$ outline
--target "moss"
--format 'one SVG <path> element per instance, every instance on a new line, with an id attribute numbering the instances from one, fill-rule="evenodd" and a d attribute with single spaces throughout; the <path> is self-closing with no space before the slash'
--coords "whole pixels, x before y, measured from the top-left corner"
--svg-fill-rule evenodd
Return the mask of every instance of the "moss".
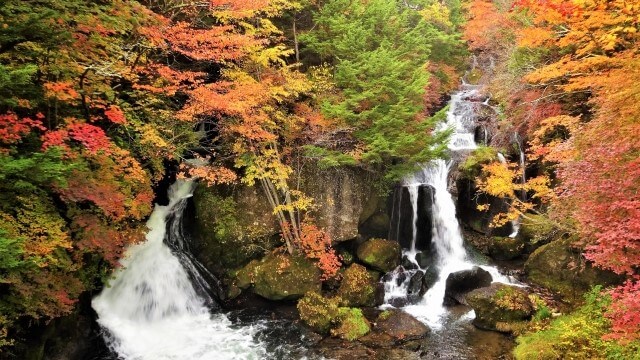
<path id="1" fill-rule="evenodd" d="M 518 238 L 522 239 L 532 250 L 551 241 L 558 236 L 559 231 L 550 220 L 542 215 L 536 214 L 527 214 L 525 218 L 522 220 L 518 235 Z"/>
<path id="2" fill-rule="evenodd" d="M 392 312 L 388 310 L 383 310 L 378 316 L 378 320 L 385 320 L 389 318 L 393 313 Z"/>
<path id="3" fill-rule="evenodd" d="M 244 265 L 249 261 L 278 245 L 279 241 L 276 236 L 277 230 L 270 216 L 263 215 L 247 214 L 247 209 L 252 209 L 253 213 L 266 212 L 270 214 L 268 210 L 255 204 L 259 199 L 258 195 L 253 193 L 247 188 L 239 189 L 234 197 L 231 189 L 213 188 L 199 186 L 194 193 L 195 217 L 196 232 L 197 236 L 194 251 L 200 261 L 211 271 L 221 275 L 227 269 L 236 269 Z"/>
<path id="4" fill-rule="evenodd" d="M 393 241 L 375 238 L 362 243 L 357 250 L 357 256 L 361 261 L 375 269 L 385 272 L 393 270 L 400 263 L 400 247 L 398 243 Z"/>
<path id="5" fill-rule="evenodd" d="M 364 266 L 357 264 L 353 264 L 344 272 L 342 281 L 338 290 L 337 295 L 343 299 L 343 306 L 375 306 L 375 298 L 376 278 L 370 274 Z"/>
<path id="6" fill-rule="evenodd" d="M 515 237 L 493 237 L 490 245 L 489 246 L 489 254 L 494 258 L 500 260 L 509 260 L 514 259 L 522 255 L 525 249 L 525 245 L 522 239 Z"/>
<path id="7" fill-rule="evenodd" d="M 475 68 L 471 70 L 466 74 L 465 79 L 469 84 L 478 84 L 483 75 L 483 73 L 480 69 L 476 68 Z"/>
<path id="8" fill-rule="evenodd" d="M 324 297 L 317 292 L 313 291 L 308 293 L 298 302 L 297 307 L 299 313 L 302 320 L 316 331 L 322 333 L 328 333 L 333 323 L 339 314 L 339 304 L 341 300 L 338 298 L 328 298 Z"/>
<path id="9" fill-rule="evenodd" d="M 287 254 L 269 254 L 259 262 L 253 261 L 238 272 L 236 278 L 238 287 L 246 286 L 247 281 L 250 281 L 253 286 L 253 291 L 257 294 L 271 300 L 292 300 L 300 298 L 309 291 L 319 291 L 321 284 L 319 271 L 315 265 L 305 258 L 301 256 L 291 256 Z"/>
<path id="10" fill-rule="evenodd" d="M 339 326 L 331 330 L 331 335 L 350 341 L 354 341 L 370 332 L 370 325 L 368 321 L 364 316 L 361 309 L 342 307 L 339 311 L 337 319 Z"/>
<path id="11" fill-rule="evenodd" d="M 609 272 L 594 268 L 584 259 L 579 249 L 575 249 L 572 244 L 576 241 L 573 237 L 554 241 L 539 248 L 530 255 L 524 267 L 530 281 L 545 287 L 560 295 L 565 302 L 572 303 L 579 302 L 586 291 L 592 286 L 597 284 L 610 285 L 620 281 L 619 277 Z"/>
<path id="12" fill-rule="evenodd" d="M 480 328 L 507 332 L 511 332 L 521 327 L 519 323 L 529 319 L 534 314 L 534 307 L 525 290 L 521 288 L 498 283 L 494 283 L 489 287 L 477 289 L 467 294 L 466 299 L 469 305 L 473 308 L 476 313 L 474 324 Z"/>
<path id="13" fill-rule="evenodd" d="M 517 338 L 517 344 L 513 352 L 517 360 L 562 359 L 640 359 L 640 342 L 637 341 L 621 345 L 612 340 L 606 340 L 602 338 L 610 331 L 610 321 L 603 315 L 610 301 L 610 297 L 600 292 L 601 287 L 596 287 L 585 295 L 585 304 L 572 313 L 558 317 L 541 330 L 528 333 Z"/>
<path id="14" fill-rule="evenodd" d="M 467 156 L 465 160 L 460 164 L 458 168 L 466 178 L 470 179 L 474 179 L 480 175 L 482 165 L 487 164 L 497 159 L 497 150 L 492 147 L 480 145 Z"/>

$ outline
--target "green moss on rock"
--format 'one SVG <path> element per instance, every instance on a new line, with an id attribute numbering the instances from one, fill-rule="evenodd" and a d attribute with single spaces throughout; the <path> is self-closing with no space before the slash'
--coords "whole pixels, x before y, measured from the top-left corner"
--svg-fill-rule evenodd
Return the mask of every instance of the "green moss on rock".
<path id="1" fill-rule="evenodd" d="M 243 186 L 231 187 L 212 187 L 198 186 L 194 193 L 195 217 L 196 234 L 193 252 L 201 263 L 211 271 L 217 274 L 224 274 L 226 270 L 238 268 L 279 244 L 277 235 L 279 231 L 278 224 L 269 207 L 263 200 L 256 188 Z"/>
<path id="2" fill-rule="evenodd" d="M 303 298 L 298 301 L 297 308 L 301 318 L 304 322 L 316 331 L 322 333 L 328 333 L 331 328 L 333 322 L 338 317 L 340 300 L 339 298 L 328 298 L 324 297 L 317 292 L 313 291 L 306 294 Z"/>
<path id="3" fill-rule="evenodd" d="M 524 267 L 529 280 L 537 284 L 545 287 L 559 294 L 566 302 L 573 303 L 581 300 L 583 294 L 591 287 L 598 284 L 605 285 L 611 285 L 620 281 L 619 277 L 612 273 L 595 268 L 584 259 L 580 250 L 573 246 L 574 238 L 567 238 L 554 241 L 539 248 L 530 255 Z"/>
<path id="4" fill-rule="evenodd" d="M 525 248 L 525 244 L 523 240 L 517 237 L 493 237 L 488 249 L 489 250 L 489 254 L 492 258 L 500 260 L 509 260 L 514 259 L 523 255 Z"/>
<path id="5" fill-rule="evenodd" d="M 300 298 L 306 293 L 310 291 L 319 291 L 321 286 L 320 273 L 316 266 L 304 257 L 300 256 L 291 256 L 287 254 L 269 254 L 258 262 L 256 261 L 251 262 L 237 273 L 237 286 L 241 288 L 249 281 L 253 286 L 253 292 L 269 300 L 292 300 Z"/>
<path id="6" fill-rule="evenodd" d="M 342 281 L 338 290 L 337 294 L 343 301 L 343 306 L 375 306 L 375 292 L 377 280 L 372 274 L 370 274 L 364 266 L 357 264 L 353 264 L 344 272 Z"/>
<path id="7" fill-rule="evenodd" d="M 374 238 L 362 243 L 357 250 L 357 256 L 363 263 L 383 272 L 387 272 L 393 270 L 400 262 L 400 247 L 397 242 L 383 239 Z"/>
<path id="8" fill-rule="evenodd" d="M 371 329 L 368 321 L 363 314 L 361 309 L 355 308 L 341 307 L 337 317 L 338 326 L 330 331 L 332 335 L 346 340 L 353 341 L 369 333 Z"/>
<path id="9" fill-rule="evenodd" d="M 507 285 L 499 283 L 493 283 L 491 286 L 474 290 L 466 295 L 467 303 L 474 309 L 476 316 L 473 322 L 477 327 L 490 330 L 494 330 L 506 332 L 510 332 L 517 327 L 518 323 L 530 319 L 534 312 L 534 305 L 529 298 L 529 293 L 522 288 Z"/>
<path id="10" fill-rule="evenodd" d="M 548 243 L 558 236 L 559 231 L 549 219 L 541 215 L 535 214 L 527 214 L 525 218 L 522 219 L 517 237 L 524 241 L 532 251 L 541 246 Z"/>

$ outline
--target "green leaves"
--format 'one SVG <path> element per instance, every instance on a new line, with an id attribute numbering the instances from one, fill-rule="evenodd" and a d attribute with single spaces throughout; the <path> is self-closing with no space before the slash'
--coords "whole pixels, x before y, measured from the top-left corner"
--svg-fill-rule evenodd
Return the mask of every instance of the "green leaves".
<path id="1" fill-rule="evenodd" d="M 333 60 L 335 85 L 342 90 L 342 98 L 325 100 L 321 107 L 326 117 L 343 120 L 352 130 L 353 135 L 363 144 L 357 160 L 364 164 L 384 166 L 390 179 L 397 179 L 406 171 L 412 171 L 416 164 L 438 157 L 446 134 L 434 135 L 433 131 L 436 121 L 424 114 L 426 89 L 430 82 L 430 75 L 427 69 L 434 45 L 438 45 L 436 60 L 455 57 L 460 53 L 461 46 L 455 35 L 449 34 L 451 22 L 443 20 L 450 14 L 434 14 L 436 7 L 432 7 L 428 17 L 418 10 L 407 6 L 400 2 L 377 0 L 364 2 L 360 1 L 333 0 L 326 3 L 315 16 L 316 30 L 301 36 L 302 41 L 322 57 Z M 337 157 L 327 152 L 334 164 Z"/>

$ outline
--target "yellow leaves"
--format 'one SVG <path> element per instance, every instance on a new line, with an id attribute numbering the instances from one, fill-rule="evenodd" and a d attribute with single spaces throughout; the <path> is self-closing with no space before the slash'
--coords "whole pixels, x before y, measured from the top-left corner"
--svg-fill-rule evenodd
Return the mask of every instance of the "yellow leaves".
<path id="1" fill-rule="evenodd" d="M 237 175 L 231 170 L 225 167 L 210 165 L 210 157 L 203 157 L 196 155 L 195 159 L 180 164 L 180 170 L 177 175 L 177 179 L 194 179 L 202 181 L 208 186 L 212 186 L 218 184 L 230 184 L 237 180 Z"/>
<path id="2" fill-rule="evenodd" d="M 513 169 L 513 166 L 509 166 L 498 161 L 496 161 L 482 166 L 482 172 L 487 175 L 478 182 L 478 186 L 481 191 L 495 197 L 506 198 L 513 197 L 515 186 L 512 180 L 518 176 Z"/>
<path id="3" fill-rule="evenodd" d="M 482 176 L 477 182 L 478 190 L 485 194 L 505 200 L 510 207 L 504 212 L 501 212 L 495 215 L 490 224 L 494 227 L 498 227 L 503 225 L 510 221 L 516 220 L 523 214 L 533 209 L 534 205 L 533 203 L 521 200 L 518 196 L 523 190 L 530 195 L 530 198 L 538 200 L 544 203 L 552 199 L 555 195 L 550 186 L 550 179 L 546 176 L 540 176 L 527 180 L 523 185 L 520 180 L 521 169 L 517 165 L 512 163 L 503 163 L 496 161 L 482 166 Z M 479 204 L 476 208 L 480 211 L 487 211 L 491 208 L 489 204 Z"/>
<path id="4" fill-rule="evenodd" d="M 450 19 L 450 11 L 448 7 L 443 3 L 435 2 L 430 5 L 425 6 L 425 8 L 419 11 L 420 15 L 428 22 L 440 26 L 441 28 L 448 29 L 453 27 L 453 24 Z"/>

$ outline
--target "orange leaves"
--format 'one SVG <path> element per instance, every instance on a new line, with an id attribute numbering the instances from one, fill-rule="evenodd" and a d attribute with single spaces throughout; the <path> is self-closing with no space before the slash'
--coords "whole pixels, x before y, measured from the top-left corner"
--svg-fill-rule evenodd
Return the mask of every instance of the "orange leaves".
<path id="1" fill-rule="evenodd" d="M 106 118 L 113 123 L 118 124 L 126 124 L 126 118 L 124 113 L 119 107 L 115 105 L 111 105 L 104 113 Z"/>
<path id="2" fill-rule="evenodd" d="M 316 260 L 318 268 L 322 271 L 322 279 L 325 280 L 332 278 L 336 276 L 342 264 L 339 257 L 331 246 L 331 240 L 328 234 L 324 231 L 320 229 L 315 225 L 304 221 L 301 226 L 300 246 L 304 252 L 307 258 Z"/>
<path id="3" fill-rule="evenodd" d="M 529 143 L 530 147 L 528 151 L 530 158 L 534 159 L 538 159 L 542 158 L 547 161 L 558 163 L 564 162 L 573 158 L 577 154 L 568 139 L 579 131 L 580 125 L 579 117 L 575 117 L 564 115 L 559 115 L 543 119 L 532 134 L 532 138 Z"/>
<path id="4" fill-rule="evenodd" d="M 180 164 L 180 170 L 177 175 L 177 179 L 186 179 L 188 178 L 203 181 L 209 186 L 220 184 L 230 184 L 237 180 L 237 175 L 231 170 L 227 168 L 219 166 L 214 166 L 210 164 L 210 158 L 205 158 L 197 156 L 195 159 L 188 162 L 184 162 Z"/>
<path id="5" fill-rule="evenodd" d="M 73 85 L 69 82 L 48 82 L 43 85 L 45 92 L 45 96 L 64 102 L 69 102 L 71 103 L 80 100 L 80 94 L 74 89 Z"/>
<path id="6" fill-rule="evenodd" d="M 500 48 L 506 44 L 505 38 L 506 34 L 504 29 L 515 25 L 505 12 L 499 10 L 494 2 L 489 0 L 474 0 L 468 6 L 469 19 L 464 27 L 463 38 L 468 41 L 469 45 L 472 50 L 487 50 Z"/>

